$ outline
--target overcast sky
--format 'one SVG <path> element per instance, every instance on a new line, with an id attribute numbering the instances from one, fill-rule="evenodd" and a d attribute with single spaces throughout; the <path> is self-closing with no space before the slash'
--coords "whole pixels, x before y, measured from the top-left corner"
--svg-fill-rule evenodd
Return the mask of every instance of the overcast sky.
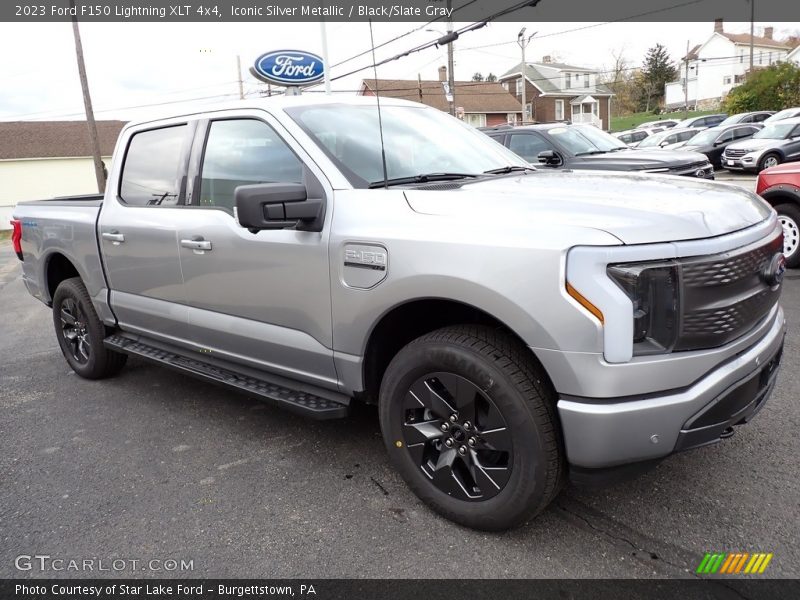
<path id="1" fill-rule="evenodd" d="M 254 95 L 261 86 L 246 71 L 257 56 L 272 49 L 299 48 L 322 54 L 319 23 L 187 24 L 159 23 L 83 23 L 81 29 L 92 98 L 97 119 L 132 119 L 169 110 L 173 101 L 212 97 L 208 101 L 238 98 L 236 55 L 241 57 L 246 92 Z M 601 69 L 611 67 L 613 54 L 623 52 L 633 65 L 639 65 L 648 47 L 661 42 L 676 60 L 683 56 L 688 39 L 692 45 L 705 41 L 713 30 L 713 22 L 692 23 L 496 23 L 465 35 L 455 44 L 455 79 L 470 79 L 474 72 L 501 74 L 519 62 L 521 53 L 515 41 L 521 26 L 527 26 L 527 34 L 538 32 L 527 48 L 527 59 L 534 62 L 549 54 L 564 62 Z M 0 120 L 84 119 L 71 23 L 0 23 L 0 82 Z M 370 48 L 368 23 L 328 23 L 329 64 L 334 64 Z M 378 77 L 436 79 L 437 67 L 446 63 L 446 48 L 433 48 L 380 67 Z M 380 23 L 373 24 L 376 45 L 414 29 L 422 29 L 376 51 L 378 61 L 437 37 L 436 33 L 426 32 L 422 23 Z M 343 92 L 356 90 L 362 77 L 372 77 L 372 69 L 334 82 L 333 88 Z M 800 31 L 800 23 L 756 23 L 757 33 L 762 26 L 775 25 L 775 37 Z M 370 54 L 330 70 L 333 77 L 370 63 Z M 725 23 L 726 32 L 749 32 L 749 23 Z M 159 107 L 129 108 L 160 104 Z"/>

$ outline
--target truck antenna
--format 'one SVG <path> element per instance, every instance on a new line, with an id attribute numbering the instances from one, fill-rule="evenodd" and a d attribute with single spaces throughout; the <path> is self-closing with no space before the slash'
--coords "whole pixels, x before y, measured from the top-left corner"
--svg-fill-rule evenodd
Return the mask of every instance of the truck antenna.
<path id="1" fill-rule="evenodd" d="M 369 19 L 369 23 L 371 46 L 373 65 L 373 70 L 375 82 L 375 92 L 377 103 L 377 107 L 380 139 L 382 167 L 383 173 L 384 188 L 388 190 L 388 178 L 386 158 L 382 124 L 381 110 L 379 88 L 379 84 L 377 74 L 377 68 L 375 54 L 375 49 L 372 24 L 371 18 Z"/>

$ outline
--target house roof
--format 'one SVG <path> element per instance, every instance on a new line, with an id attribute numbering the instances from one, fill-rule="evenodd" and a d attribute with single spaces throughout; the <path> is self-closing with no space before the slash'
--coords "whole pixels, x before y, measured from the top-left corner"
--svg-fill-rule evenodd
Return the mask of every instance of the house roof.
<path id="1" fill-rule="evenodd" d="M 757 36 L 752 36 L 754 46 L 771 47 L 782 49 L 790 49 L 790 47 L 784 43 L 773 39 Z M 750 44 L 750 34 L 738 34 L 722 32 L 718 33 L 736 44 Z"/>
<path id="2" fill-rule="evenodd" d="M 701 44 L 699 44 L 694 46 L 682 60 L 694 60 L 698 58 L 698 52 L 701 47 Z"/>
<path id="3" fill-rule="evenodd" d="M 14 159 L 68 157 L 87 157 L 93 155 L 86 121 L 16 121 L 14 122 L 0 122 L 0 159 Z M 112 154 L 118 136 L 125 123 L 121 121 L 96 121 L 102 157 Z"/>
<path id="4" fill-rule="evenodd" d="M 522 111 L 520 102 L 498 82 L 455 81 L 455 102 L 458 107 L 463 107 L 466 113 L 505 113 Z M 365 79 L 362 83 L 362 90 L 367 89 L 374 92 L 377 88 L 381 96 L 415 101 L 443 111 L 449 111 L 449 104 L 445 96 L 442 82 L 437 80 L 423 80 L 371 79 Z"/>
<path id="5" fill-rule="evenodd" d="M 561 64 L 562 63 L 548 63 L 544 64 L 534 63 L 526 63 L 526 78 L 544 94 L 579 95 L 580 89 L 565 89 L 560 87 L 561 77 L 548 77 L 539 69 Z M 598 83 L 591 93 L 595 95 L 613 95 L 613 93 L 608 87 L 603 84 Z M 519 74 L 521 71 L 522 62 L 500 76 L 500 80 L 506 79 Z M 581 69 L 577 67 L 568 67 L 563 70 L 576 70 L 588 73 L 596 73 L 595 69 Z M 559 67 L 554 67 L 559 71 L 563 69 Z M 554 82 L 559 81 L 559 86 Z"/>

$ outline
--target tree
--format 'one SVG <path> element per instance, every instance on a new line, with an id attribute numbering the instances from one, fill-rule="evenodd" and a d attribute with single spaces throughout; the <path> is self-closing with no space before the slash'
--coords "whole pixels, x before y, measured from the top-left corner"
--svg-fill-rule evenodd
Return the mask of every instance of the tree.
<path id="1" fill-rule="evenodd" d="M 648 50 L 644 60 L 641 72 L 642 96 L 639 102 L 639 108 L 649 111 L 652 104 L 658 103 L 664 96 L 666 83 L 676 80 L 678 72 L 667 51 L 661 44 L 657 44 Z"/>
<path id="2" fill-rule="evenodd" d="M 600 82 L 610 89 L 615 94 L 611 105 L 613 116 L 619 116 L 637 112 L 639 96 L 639 90 L 636 80 L 637 70 L 631 68 L 623 48 L 613 52 L 614 64 L 610 67 L 603 67 L 600 77 Z"/>
<path id="3" fill-rule="evenodd" d="M 747 73 L 744 83 L 732 89 L 724 101 L 724 108 L 730 114 L 760 110 L 771 110 L 778 111 L 788 107 L 800 105 L 800 67 L 791 63 L 780 62 L 765 68 L 759 68 Z"/>
<path id="4" fill-rule="evenodd" d="M 477 72 L 472 76 L 472 81 L 479 82 L 483 81 L 485 79 L 484 78 L 482 74 L 483 73 Z"/>
<path id="5" fill-rule="evenodd" d="M 488 82 L 496 82 L 497 80 L 497 76 L 494 74 L 490 72 L 486 77 L 485 81 L 486 80 Z"/>

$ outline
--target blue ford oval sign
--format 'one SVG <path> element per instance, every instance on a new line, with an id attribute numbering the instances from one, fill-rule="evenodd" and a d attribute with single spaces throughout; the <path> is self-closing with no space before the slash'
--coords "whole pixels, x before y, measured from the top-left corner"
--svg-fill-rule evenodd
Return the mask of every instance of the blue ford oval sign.
<path id="1" fill-rule="evenodd" d="M 322 58 L 312 53 L 296 50 L 280 50 L 266 53 L 261 56 L 255 61 L 254 68 L 255 72 L 264 79 L 276 84 L 290 86 L 297 86 L 308 85 L 324 78 L 324 64 Z"/>

